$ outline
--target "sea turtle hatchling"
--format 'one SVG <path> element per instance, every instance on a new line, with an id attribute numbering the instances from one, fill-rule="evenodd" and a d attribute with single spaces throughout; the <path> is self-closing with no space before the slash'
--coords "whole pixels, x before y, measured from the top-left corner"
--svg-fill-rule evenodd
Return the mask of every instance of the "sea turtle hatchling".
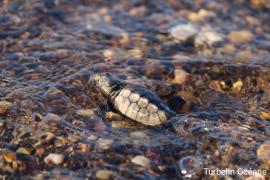
<path id="1" fill-rule="evenodd" d="M 95 86 L 99 90 L 109 99 L 115 108 L 117 110 L 124 115 L 129 118 L 138 122 L 151 126 L 158 125 L 166 121 L 172 117 L 175 113 L 159 98 L 157 94 L 151 91 L 144 87 L 137 85 L 129 84 L 124 82 L 120 79 L 116 77 L 109 73 L 99 73 L 90 77 L 89 82 L 90 84 Z"/>

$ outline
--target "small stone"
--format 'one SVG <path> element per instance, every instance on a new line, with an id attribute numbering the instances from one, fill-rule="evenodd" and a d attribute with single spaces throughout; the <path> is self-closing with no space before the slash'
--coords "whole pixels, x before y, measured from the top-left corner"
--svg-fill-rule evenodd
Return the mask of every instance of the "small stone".
<path id="1" fill-rule="evenodd" d="M 236 81 L 234 84 L 233 82 L 233 87 L 232 87 L 234 92 L 240 92 L 243 86 L 243 82 L 240 80 Z"/>
<path id="2" fill-rule="evenodd" d="M 71 142 L 73 143 L 77 142 L 79 137 L 73 134 L 68 134 L 68 135 L 67 139 Z"/>
<path id="3" fill-rule="evenodd" d="M 31 149 L 28 148 L 20 147 L 16 152 L 20 154 L 30 155 L 31 153 Z"/>
<path id="4" fill-rule="evenodd" d="M 143 131 L 133 131 L 135 132 L 131 132 L 130 136 L 135 139 L 144 139 L 148 138 L 145 132 Z"/>
<path id="5" fill-rule="evenodd" d="M 3 155 L 5 156 L 3 156 L 5 161 L 7 162 L 11 162 L 15 160 L 16 158 L 16 154 L 12 152 L 8 152 Z"/>
<path id="6" fill-rule="evenodd" d="M 98 179 L 106 180 L 111 178 L 113 178 L 111 177 L 116 176 L 116 173 L 112 171 L 108 170 L 99 170 L 98 172 L 97 170 L 96 177 Z"/>
<path id="7" fill-rule="evenodd" d="M 53 141 L 55 137 L 54 134 L 50 133 L 51 132 L 47 132 L 43 134 L 41 134 L 40 138 L 39 136 L 39 141 L 33 145 L 36 147 L 38 147 L 46 143 L 51 142 Z"/>
<path id="8" fill-rule="evenodd" d="M 54 163 L 52 164 L 58 165 L 62 164 L 64 160 L 64 155 L 62 154 L 50 153 L 49 155 L 44 158 L 44 162 L 47 164 Z"/>
<path id="9" fill-rule="evenodd" d="M 257 150 L 257 156 L 261 159 L 268 160 L 269 162 L 270 158 L 270 141 L 269 141 L 265 143 L 260 146 Z"/>
<path id="10" fill-rule="evenodd" d="M 260 25 L 260 21 L 256 18 L 252 16 L 246 16 L 245 19 L 247 22 L 248 23 L 251 25 L 255 26 L 256 25 Z"/>
<path id="11" fill-rule="evenodd" d="M 189 14 L 188 12 L 187 18 L 189 21 L 197 23 L 195 22 L 198 22 L 202 21 L 202 18 L 197 14 L 199 13 L 194 12 L 190 12 Z"/>
<path id="12" fill-rule="evenodd" d="M 183 84 L 188 81 L 188 80 L 190 76 L 190 74 L 183 70 L 179 69 L 178 69 L 174 71 L 174 79 L 172 81 L 173 83 L 182 84 Z"/>
<path id="13" fill-rule="evenodd" d="M 112 128 L 124 128 L 131 129 L 135 129 L 135 125 L 133 121 L 112 121 L 112 125 L 111 123 Z"/>
<path id="14" fill-rule="evenodd" d="M 57 50 L 56 51 L 56 52 L 58 55 L 59 56 L 62 58 L 69 56 L 69 54 L 70 54 L 68 50 L 64 49 L 59 49 Z"/>
<path id="15" fill-rule="evenodd" d="M 212 46 L 218 43 L 223 41 L 223 39 L 222 35 L 214 31 L 206 31 L 208 30 L 200 32 L 196 35 L 195 40 L 194 42 L 196 47 Z"/>
<path id="16" fill-rule="evenodd" d="M 43 120 L 49 122 L 54 122 L 62 120 L 61 119 L 61 117 L 56 114 L 52 113 L 47 113 L 45 117 L 44 116 Z"/>
<path id="17" fill-rule="evenodd" d="M 195 22 L 202 22 L 216 17 L 217 16 L 215 12 L 204 9 L 200 9 L 196 14 L 196 12 L 192 12 L 188 13 L 188 16 L 187 17 L 190 21 Z"/>
<path id="18" fill-rule="evenodd" d="M 97 136 L 93 135 L 91 135 L 86 139 L 93 141 L 97 140 Z"/>
<path id="19" fill-rule="evenodd" d="M 113 142 L 113 140 L 109 139 L 100 138 L 97 142 L 98 148 L 105 149 L 109 149 L 111 146 Z"/>
<path id="20" fill-rule="evenodd" d="M 90 148 L 88 145 L 89 144 L 85 144 L 83 143 L 78 146 L 80 146 L 80 150 L 83 152 L 89 152 Z"/>
<path id="21" fill-rule="evenodd" d="M 136 49 L 132 49 L 127 52 L 133 57 L 140 58 L 144 57 L 144 54 L 142 50 L 137 48 Z"/>
<path id="22" fill-rule="evenodd" d="M 215 12 L 204 9 L 200 9 L 198 13 L 198 15 L 199 15 L 201 19 L 206 19 L 215 18 L 217 16 Z"/>
<path id="23" fill-rule="evenodd" d="M 107 49 L 103 51 L 103 56 L 110 60 L 114 58 L 115 56 L 115 55 L 114 51 L 110 49 Z"/>
<path id="24" fill-rule="evenodd" d="M 104 50 L 103 52 L 103 56 L 108 60 L 123 60 L 129 58 L 130 56 L 127 52 L 119 48 L 114 47 L 114 48 Z"/>
<path id="25" fill-rule="evenodd" d="M 129 15 L 133 16 L 142 17 L 144 16 L 147 11 L 147 8 L 144 6 L 138 6 L 140 7 L 136 7 L 132 8 L 129 12 Z"/>
<path id="26" fill-rule="evenodd" d="M 5 122 L 4 121 L 0 121 L 0 128 L 4 127 L 5 126 Z"/>
<path id="27" fill-rule="evenodd" d="M 269 1 L 267 0 L 252 0 L 250 1 L 252 5 L 258 8 L 264 6 L 269 7 Z"/>
<path id="28" fill-rule="evenodd" d="M 47 93 L 46 91 L 46 96 L 55 96 L 63 94 L 63 92 L 59 89 L 54 87 L 50 87 L 52 88 L 48 89 Z"/>
<path id="29" fill-rule="evenodd" d="M 94 110 L 92 109 L 79 109 L 79 111 L 78 109 L 76 113 L 81 116 L 89 117 L 93 116 L 94 112 Z"/>
<path id="30" fill-rule="evenodd" d="M 270 112 L 268 112 L 262 111 L 264 112 L 260 112 L 260 118 L 264 119 L 265 120 L 269 120 L 270 118 Z"/>
<path id="31" fill-rule="evenodd" d="M 122 117 L 118 114 L 111 111 L 109 113 L 108 111 L 105 115 L 105 117 L 109 120 L 114 121 L 118 121 L 122 120 Z"/>
<path id="32" fill-rule="evenodd" d="M 61 146 L 65 145 L 66 141 L 66 139 L 62 137 L 57 137 L 54 142 L 55 147 L 63 147 Z"/>
<path id="33" fill-rule="evenodd" d="M 217 32 L 216 31 L 216 30 L 211 27 L 206 26 L 196 35 L 195 40 L 194 42 L 196 47 L 212 46 L 218 43 L 223 41 L 223 36 Z"/>
<path id="34" fill-rule="evenodd" d="M 240 30 L 238 31 L 231 31 L 228 36 L 229 40 L 233 43 L 236 44 L 240 44 L 247 43 L 253 40 L 253 36 L 252 32 L 251 32 L 248 30 Z"/>
<path id="35" fill-rule="evenodd" d="M 190 39 L 194 37 L 198 32 L 197 28 L 195 28 L 197 27 L 191 24 L 181 24 L 183 25 L 178 25 L 174 27 L 169 30 L 172 37 L 182 42 L 185 42 Z"/>
<path id="36" fill-rule="evenodd" d="M 2 101 L 0 101 L 0 114 L 4 114 L 12 105 L 12 103 L 4 100 Z"/>
<path id="37" fill-rule="evenodd" d="M 150 161 L 147 157 L 140 155 L 136 156 L 130 161 L 133 163 L 137 165 L 139 165 L 145 167 L 149 165 L 150 163 Z"/>
<path id="38" fill-rule="evenodd" d="M 12 161 L 11 166 L 12 164 L 12 168 L 16 170 L 18 167 L 18 161 Z"/>

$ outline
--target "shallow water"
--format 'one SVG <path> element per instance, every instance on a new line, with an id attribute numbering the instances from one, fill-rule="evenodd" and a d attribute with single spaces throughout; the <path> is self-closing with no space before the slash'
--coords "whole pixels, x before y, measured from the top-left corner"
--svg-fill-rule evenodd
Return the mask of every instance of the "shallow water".
<path id="1" fill-rule="evenodd" d="M 241 179 L 258 177 L 269 179 L 270 113 L 270 55 L 270 43 L 269 4 L 255 1 L 246 2 L 184 1 L 109 1 L 57 1 L 51 0 L 33 1 L 13 1 L 9 3 L 9 11 L 0 15 L 0 134 L 0 177 L 21 178 L 83 178 L 87 177 L 91 179 L 103 177 L 121 179 L 219 179 L 226 178 Z M 121 116 L 100 93 L 88 83 L 89 76 L 99 72 L 109 72 L 131 84 L 139 84 L 156 92 L 178 115 L 159 127 L 147 127 Z M 266 174 L 236 175 L 207 175 L 203 168 L 215 169 L 219 168 L 265 170 Z M 181 35 L 174 36 L 170 29 L 181 24 L 193 24 L 198 34 L 184 41 L 179 41 Z M 64 157 L 59 164 L 45 160 L 51 152 Z M 218 33 L 218 38 L 201 34 L 206 31 Z M 144 156 L 139 158 L 139 164 L 134 160 L 136 156 Z M 181 97 L 187 102 L 183 105 L 179 99 Z"/>

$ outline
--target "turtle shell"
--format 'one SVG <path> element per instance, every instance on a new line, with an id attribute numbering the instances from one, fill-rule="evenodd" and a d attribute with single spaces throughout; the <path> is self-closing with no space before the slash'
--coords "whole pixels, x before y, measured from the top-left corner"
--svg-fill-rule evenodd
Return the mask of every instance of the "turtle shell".
<path id="1" fill-rule="evenodd" d="M 158 95 L 151 91 L 143 87 L 128 85 L 123 88 L 123 89 L 119 91 L 118 95 L 113 99 L 112 98 L 112 102 L 117 110 L 127 117 L 138 122 L 151 126 L 158 125 L 172 117 L 175 113 L 171 110 L 170 110 L 168 106 L 164 104 L 162 100 L 158 97 Z"/>

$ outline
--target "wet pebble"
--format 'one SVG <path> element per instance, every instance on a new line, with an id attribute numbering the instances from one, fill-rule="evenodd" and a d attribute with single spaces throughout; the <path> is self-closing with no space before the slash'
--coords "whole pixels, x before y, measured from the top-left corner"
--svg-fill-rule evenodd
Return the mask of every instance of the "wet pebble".
<path id="1" fill-rule="evenodd" d="M 270 120 L 270 112 L 265 111 L 261 111 L 263 112 L 260 112 L 260 118 L 264 119 L 265 120 Z M 0 125 L 0 127 L 1 127 L 1 126 Z"/>
<path id="2" fill-rule="evenodd" d="M 223 36 L 220 34 L 212 30 L 205 30 L 207 31 L 202 31 L 196 35 L 194 43 L 196 47 L 205 47 L 212 46 L 219 43 L 223 41 Z"/>
<path id="3" fill-rule="evenodd" d="M 16 160 L 16 154 L 12 152 L 8 152 L 4 153 L 4 157 L 3 155 L 5 161 L 7 162 L 11 162 L 15 160 Z"/>
<path id="4" fill-rule="evenodd" d="M 190 21 L 195 22 L 200 22 L 212 19 L 216 17 L 216 13 L 215 12 L 204 9 L 200 9 L 196 14 L 196 12 L 192 12 L 188 13 L 187 17 Z"/>
<path id="5" fill-rule="evenodd" d="M 105 116 L 108 120 L 113 121 L 121 121 L 122 119 L 122 117 L 118 114 L 111 111 L 109 112 L 107 112 Z"/>
<path id="6" fill-rule="evenodd" d="M 44 162 L 47 164 L 54 163 L 52 164 L 58 165 L 62 164 L 64 160 L 64 155 L 62 154 L 50 153 L 49 155 L 44 158 Z"/>
<path id="7" fill-rule="evenodd" d="M 243 86 L 243 84 L 242 80 L 239 80 L 233 83 L 233 91 L 236 92 L 240 92 Z"/>
<path id="8" fill-rule="evenodd" d="M 129 56 L 130 58 L 130 54 L 127 52 L 119 48 L 115 48 L 117 47 L 113 48 L 107 49 L 103 51 L 103 56 L 108 60 L 123 60 L 128 58 Z"/>
<path id="9" fill-rule="evenodd" d="M 133 138 L 139 139 L 143 139 L 148 138 L 148 137 L 144 131 L 133 131 L 135 132 L 131 132 L 130 136 Z"/>
<path id="10" fill-rule="evenodd" d="M 81 116 L 90 117 L 94 114 L 94 110 L 92 109 L 79 109 L 79 111 L 78 109 L 76 113 Z"/>
<path id="11" fill-rule="evenodd" d="M 147 157 L 140 155 L 139 156 L 135 156 L 131 161 L 133 163 L 137 165 L 139 165 L 145 167 L 149 165 L 150 163 L 150 161 Z"/>
<path id="12" fill-rule="evenodd" d="M 0 121 L 0 128 L 3 128 L 5 126 L 5 122 L 4 121 Z"/>
<path id="13" fill-rule="evenodd" d="M 0 101 L 0 115 L 5 113 L 9 108 L 10 110 L 10 108 L 12 105 L 12 103 L 4 100 L 2 101 Z"/>
<path id="14" fill-rule="evenodd" d="M 185 71 L 180 69 L 176 69 L 174 72 L 174 79 L 172 81 L 173 83 L 182 84 L 183 84 L 188 81 L 188 80 L 190 76 L 190 74 Z"/>
<path id="15" fill-rule="evenodd" d="M 79 147 L 82 152 L 89 152 L 90 148 L 88 144 L 81 143 L 80 145 L 79 143 Z"/>
<path id="16" fill-rule="evenodd" d="M 33 145 L 36 147 L 38 147 L 46 143 L 51 142 L 54 140 L 55 136 L 55 135 L 49 132 L 48 132 L 41 134 L 39 138 L 38 142 L 37 142 Z"/>
<path id="17" fill-rule="evenodd" d="M 260 146 L 257 150 L 257 156 L 261 159 L 268 160 L 269 162 L 270 158 L 270 141 L 269 141 L 265 143 Z"/>
<path id="18" fill-rule="evenodd" d="M 252 31 L 251 33 L 249 30 L 241 30 L 237 31 L 233 30 L 235 31 L 231 31 L 228 36 L 228 38 L 232 43 L 236 44 L 240 44 L 247 43 L 251 41 L 252 41 L 253 37 Z"/>
<path id="19" fill-rule="evenodd" d="M 216 17 L 216 13 L 212 11 L 204 9 L 200 9 L 198 12 L 198 14 L 201 18 L 205 19 L 214 18 Z"/>
<path id="20" fill-rule="evenodd" d="M 190 39 L 191 39 L 199 32 L 196 26 L 191 24 L 180 24 L 182 25 L 178 25 L 174 27 L 169 30 L 171 35 L 173 38 L 182 42 L 185 42 L 189 40 Z"/>
<path id="21" fill-rule="evenodd" d="M 94 135 L 90 135 L 87 139 L 93 141 L 97 140 L 98 137 Z"/>
<path id="22" fill-rule="evenodd" d="M 31 153 L 31 149 L 22 147 L 18 148 L 18 150 L 16 152 L 20 154 L 30 155 Z"/>
<path id="23" fill-rule="evenodd" d="M 119 121 L 112 121 L 112 128 L 125 128 L 132 129 L 136 129 L 136 125 L 135 122 L 130 121 L 126 121 L 123 120 Z"/>
<path id="24" fill-rule="evenodd" d="M 97 179 L 106 180 L 112 178 L 114 176 L 116 176 L 116 173 L 110 170 L 99 170 L 98 172 L 97 170 L 96 177 Z"/>
<path id="25" fill-rule="evenodd" d="M 109 149 L 113 143 L 113 140 L 109 139 L 100 138 L 97 142 L 97 144 L 98 148 L 105 149 Z"/>

